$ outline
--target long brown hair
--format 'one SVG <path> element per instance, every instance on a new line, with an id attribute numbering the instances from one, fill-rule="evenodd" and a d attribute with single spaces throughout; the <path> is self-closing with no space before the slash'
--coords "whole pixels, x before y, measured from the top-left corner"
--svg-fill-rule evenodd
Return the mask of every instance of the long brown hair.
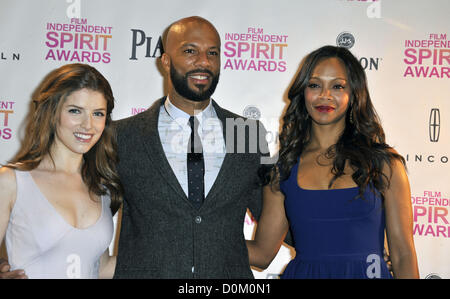
<path id="1" fill-rule="evenodd" d="M 345 163 L 348 161 L 351 167 L 356 170 L 351 177 L 360 188 L 359 194 L 362 198 L 366 187 L 370 186 L 380 191 L 381 195 L 389 184 L 389 178 L 381 171 L 385 163 L 390 167 L 393 159 L 398 159 L 405 165 L 405 159 L 393 151 L 391 147 L 385 143 L 385 134 L 370 97 L 365 73 L 360 63 L 350 51 L 344 48 L 332 46 L 324 46 L 310 53 L 301 64 L 300 69 L 288 93 L 290 103 L 283 118 L 283 125 L 280 140 L 279 162 L 270 168 L 260 169 L 264 184 L 270 183 L 274 186 L 278 186 L 281 181 L 287 179 L 293 166 L 297 163 L 298 159 L 309 142 L 311 137 L 311 120 L 306 109 L 304 92 L 310 79 L 312 73 L 317 63 L 331 57 L 335 57 L 341 60 L 345 66 L 351 91 L 350 106 L 347 110 L 345 129 L 335 145 L 331 146 L 326 153 L 326 156 L 333 159 L 332 172 L 334 176 L 329 183 L 329 189 L 336 179 L 344 174 Z"/>
<path id="2" fill-rule="evenodd" d="M 104 130 L 99 140 L 88 152 L 83 155 L 83 161 L 81 173 L 84 182 L 88 187 L 90 192 L 99 196 L 109 192 L 111 199 L 111 209 L 113 214 L 120 208 L 123 190 L 116 168 L 117 159 L 115 138 L 112 125 L 111 113 L 114 107 L 114 98 L 110 85 L 103 75 L 93 67 L 85 64 L 74 63 L 65 65 L 49 73 L 42 82 L 33 96 L 33 102 L 27 124 L 26 131 L 20 150 L 7 166 L 16 169 L 28 171 L 35 169 L 47 154 L 53 162 L 50 150 L 55 140 L 56 127 L 59 120 L 59 113 L 67 97 L 73 92 L 85 88 L 102 93 L 107 102 L 106 120 Z"/>

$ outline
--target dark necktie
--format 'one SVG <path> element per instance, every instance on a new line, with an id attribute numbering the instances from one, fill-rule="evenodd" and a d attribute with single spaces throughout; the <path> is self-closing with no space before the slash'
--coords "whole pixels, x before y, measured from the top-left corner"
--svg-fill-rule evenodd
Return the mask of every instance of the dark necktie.
<path id="1" fill-rule="evenodd" d="M 190 139 L 188 145 L 187 162 L 188 178 L 188 197 L 192 204 L 198 209 L 202 205 L 204 198 L 204 172 L 205 174 L 204 161 L 202 147 L 200 137 L 197 131 L 199 122 L 193 115 L 189 119 L 189 124 L 191 128 L 191 134 Z"/>

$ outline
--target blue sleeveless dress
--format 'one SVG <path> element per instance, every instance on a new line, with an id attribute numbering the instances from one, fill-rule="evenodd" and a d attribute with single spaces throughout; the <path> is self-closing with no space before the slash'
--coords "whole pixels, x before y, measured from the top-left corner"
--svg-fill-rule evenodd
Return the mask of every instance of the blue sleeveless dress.
<path id="1" fill-rule="evenodd" d="M 285 196 L 285 207 L 291 230 L 297 256 L 289 262 L 281 278 L 285 279 L 314 278 L 392 278 L 383 259 L 385 216 L 381 196 L 373 193 L 370 188 L 366 188 L 364 199 L 355 198 L 359 193 L 359 187 L 329 190 L 308 190 L 300 188 L 297 182 L 298 163 L 292 168 L 289 178 L 280 184 L 281 190 Z"/>

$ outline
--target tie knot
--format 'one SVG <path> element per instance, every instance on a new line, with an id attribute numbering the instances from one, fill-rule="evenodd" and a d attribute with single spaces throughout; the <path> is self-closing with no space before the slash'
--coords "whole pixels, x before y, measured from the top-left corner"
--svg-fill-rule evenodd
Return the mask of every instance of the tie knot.
<path id="1" fill-rule="evenodd" d="M 189 125 L 191 128 L 191 134 L 188 146 L 188 153 L 202 153 L 202 146 L 201 139 L 198 133 L 199 122 L 197 118 L 195 116 L 191 116 L 189 119 Z"/>
<path id="2" fill-rule="evenodd" d="M 199 123 L 198 119 L 194 116 L 190 116 L 189 121 L 189 127 L 190 125 L 191 129 L 195 129 L 197 128 Z"/>

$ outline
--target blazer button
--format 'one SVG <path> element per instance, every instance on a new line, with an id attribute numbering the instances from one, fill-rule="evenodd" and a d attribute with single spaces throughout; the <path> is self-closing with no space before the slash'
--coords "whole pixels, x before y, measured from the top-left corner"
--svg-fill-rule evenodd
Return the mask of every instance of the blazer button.
<path id="1" fill-rule="evenodd" d="M 195 219 L 195 223 L 199 224 L 203 221 L 202 220 L 201 216 L 196 216 Z"/>

